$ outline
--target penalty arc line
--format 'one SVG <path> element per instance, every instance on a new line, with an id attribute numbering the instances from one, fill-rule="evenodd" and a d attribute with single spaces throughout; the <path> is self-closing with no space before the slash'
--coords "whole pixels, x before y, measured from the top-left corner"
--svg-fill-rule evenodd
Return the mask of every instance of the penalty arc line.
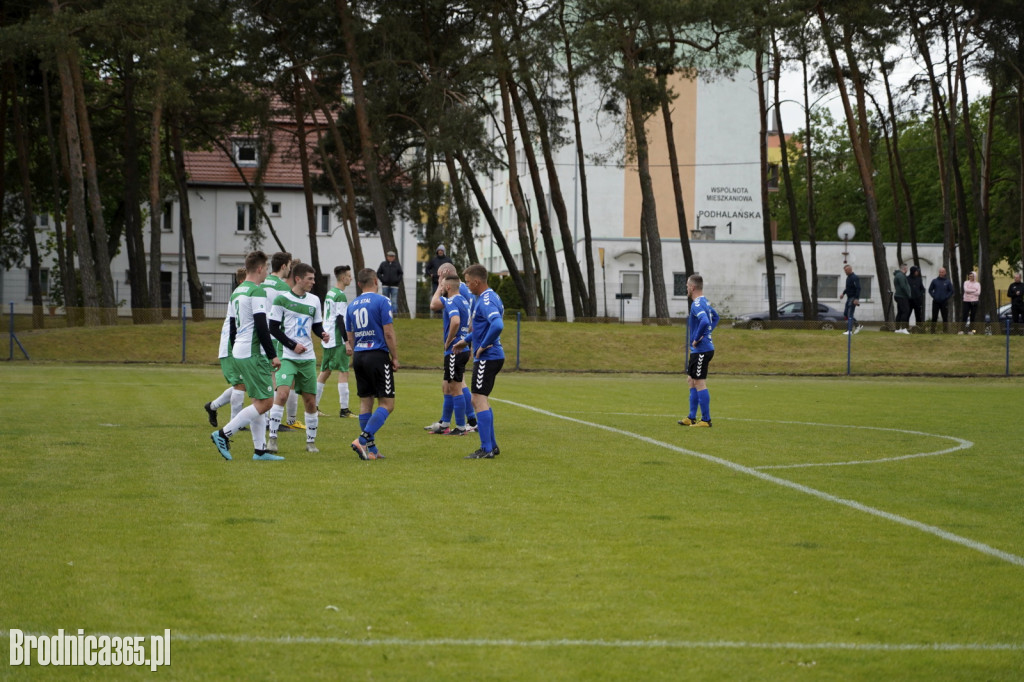
<path id="1" fill-rule="evenodd" d="M 507 404 L 550 417 L 618 434 L 643 442 L 704 460 L 762 480 L 766 482 L 784 487 L 902 525 L 906 526 L 1018 566 L 1024 567 L 1024 557 L 1003 551 L 985 544 L 912 519 L 866 505 L 854 500 L 843 498 L 724 459 L 685 448 L 621 429 L 559 414 L 528 405 L 504 399 L 491 398 L 492 401 Z"/>

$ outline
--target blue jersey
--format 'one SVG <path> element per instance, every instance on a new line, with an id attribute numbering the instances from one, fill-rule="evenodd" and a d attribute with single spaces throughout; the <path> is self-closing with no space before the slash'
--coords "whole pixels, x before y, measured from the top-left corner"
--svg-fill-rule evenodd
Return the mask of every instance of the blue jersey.
<path id="1" fill-rule="evenodd" d="M 460 283 L 459 293 L 466 301 L 468 305 L 471 311 L 476 301 L 476 297 L 472 294 L 465 282 Z"/>
<path id="2" fill-rule="evenodd" d="M 478 296 L 473 307 L 471 340 L 475 358 L 484 360 L 493 359 L 503 359 L 505 355 L 500 340 L 500 334 L 503 328 L 503 305 L 497 294 L 492 289 L 488 289 Z M 483 349 L 478 356 L 474 353 L 479 349 Z"/>
<path id="3" fill-rule="evenodd" d="M 692 352 L 702 353 L 714 350 L 712 339 L 712 333 L 719 321 L 719 315 L 711 306 L 705 297 L 701 296 L 691 304 L 688 323 L 689 331 L 689 345 Z"/>
<path id="4" fill-rule="evenodd" d="M 470 319 L 468 302 L 460 293 L 450 298 L 440 298 L 443 304 L 442 327 L 443 340 L 447 339 L 451 318 L 457 316 L 459 320 L 458 330 L 452 342 L 445 349 L 445 355 L 453 354 L 452 346 L 459 341 L 467 338 L 469 334 Z"/>
<path id="5" fill-rule="evenodd" d="M 362 294 L 349 304 L 345 313 L 345 329 L 354 333 L 354 352 L 377 350 L 389 351 L 383 330 L 384 326 L 393 323 L 390 299 L 377 293 L 369 292 Z"/>

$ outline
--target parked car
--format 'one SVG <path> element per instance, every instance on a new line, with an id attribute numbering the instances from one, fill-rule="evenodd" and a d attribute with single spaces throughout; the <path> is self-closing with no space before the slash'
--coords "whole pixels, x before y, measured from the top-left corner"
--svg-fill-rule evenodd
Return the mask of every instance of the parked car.
<path id="1" fill-rule="evenodd" d="M 844 313 L 819 302 L 817 321 L 818 328 L 825 330 L 832 330 L 838 328 L 846 328 L 846 319 Z M 774 323 L 786 321 L 786 326 L 795 327 L 804 322 L 803 301 L 791 301 L 779 304 L 777 319 Z M 755 313 L 748 313 L 737 316 L 733 322 L 733 326 L 757 330 L 765 329 L 771 323 L 769 310 Z"/>

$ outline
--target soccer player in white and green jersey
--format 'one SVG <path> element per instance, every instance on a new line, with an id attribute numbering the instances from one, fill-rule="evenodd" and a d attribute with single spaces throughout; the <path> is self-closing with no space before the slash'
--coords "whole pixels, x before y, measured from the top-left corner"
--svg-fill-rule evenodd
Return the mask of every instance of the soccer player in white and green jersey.
<path id="1" fill-rule="evenodd" d="M 315 284 L 315 272 L 311 264 L 299 263 L 292 270 L 292 289 L 276 296 L 271 307 L 270 318 L 270 332 L 284 347 L 282 363 L 277 375 L 277 387 L 273 405 L 269 414 L 269 438 L 267 449 L 271 452 L 277 452 L 277 435 L 290 389 L 293 384 L 295 392 L 302 395 L 305 409 L 306 429 L 306 451 L 313 453 L 319 452 L 315 444 L 318 426 L 318 415 L 315 401 L 317 386 L 316 358 L 311 335 L 319 336 L 322 341 L 329 341 L 331 334 L 323 329 L 320 299 L 310 292 Z"/>
<path id="2" fill-rule="evenodd" d="M 330 340 L 322 342 L 323 354 L 320 373 L 317 378 L 317 391 L 316 400 L 318 413 L 324 386 L 333 369 L 338 371 L 338 391 L 340 408 L 339 417 L 344 418 L 352 416 L 349 407 L 350 394 L 348 382 L 349 366 L 349 357 L 353 350 L 346 346 L 346 331 L 344 321 L 347 304 L 347 297 L 343 290 L 352 282 L 351 267 L 344 265 L 335 267 L 336 286 L 329 291 L 324 300 L 323 318 L 326 329 L 330 332 Z"/>
<path id="3" fill-rule="evenodd" d="M 241 382 L 241 378 L 235 367 L 235 362 L 231 353 L 230 324 L 231 315 L 229 311 L 225 316 L 222 326 L 218 357 L 223 375 L 228 384 L 228 388 L 218 397 L 204 405 L 211 426 L 218 427 L 217 409 L 230 403 L 232 419 L 244 408 L 245 386 Z M 236 271 L 235 280 L 236 287 L 244 281 L 247 275 L 246 271 L 243 266 Z"/>
<path id="4" fill-rule="evenodd" d="M 273 405 L 272 371 L 282 365 L 273 346 L 267 322 L 267 294 L 261 285 L 267 275 L 267 255 L 261 251 L 254 251 L 246 255 L 246 280 L 235 289 L 230 298 L 230 331 L 232 356 L 252 403 L 243 409 L 227 425 L 211 434 L 211 438 L 220 454 L 230 461 L 230 437 L 246 426 L 250 425 L 254 448 L 253 459 L 259 461 L 278 460 L 282 458 L 267 452 L 265 448 L 266 413 Z"/>
<path id="5" fill-rule="evenodd" d="M 267 277 L 263 285 L 267 290 L 268 304 L 268 315 L 270 305 L 278 294 L 290 291 L 292 287 L 289 281 L 293 269 L 300 261 L 292 258 L 291 253 L 282 251 L 272 255 L 270 261 L 272 273 Z M 288 395 L 286 428 L 303 428 L 302 424 L 296 422 L 297 412 L 297 395 L 292 391 Z M 283 357 L 283 348 L 279 341 L 273 338 L 273 343 L 279 357 Z M 275 392 L 277 387 L 275 375 Z"/>

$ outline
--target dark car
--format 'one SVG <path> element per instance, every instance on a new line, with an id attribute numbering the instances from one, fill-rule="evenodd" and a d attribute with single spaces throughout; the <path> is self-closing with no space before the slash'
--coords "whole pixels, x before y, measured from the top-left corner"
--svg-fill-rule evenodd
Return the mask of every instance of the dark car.
<path id="1" fill-rule="evenodd" d="M 788 324 L 778 326 L 798 327 L 804 322 L 803 305 L 802 301 L 792 301 L 779 304 L 777 318 L 773 323 L 788 322 Z M 846 321 L 844 313 L 819 302 L 818 307 L 817 325 L 819 329 L 828 330 L 845 327 Z M 764 329 L 771 323 L 769 310 L 755 313 L 748 313 L 738 316 L 734 319 L 733 326 L 757 330 Z"/>

